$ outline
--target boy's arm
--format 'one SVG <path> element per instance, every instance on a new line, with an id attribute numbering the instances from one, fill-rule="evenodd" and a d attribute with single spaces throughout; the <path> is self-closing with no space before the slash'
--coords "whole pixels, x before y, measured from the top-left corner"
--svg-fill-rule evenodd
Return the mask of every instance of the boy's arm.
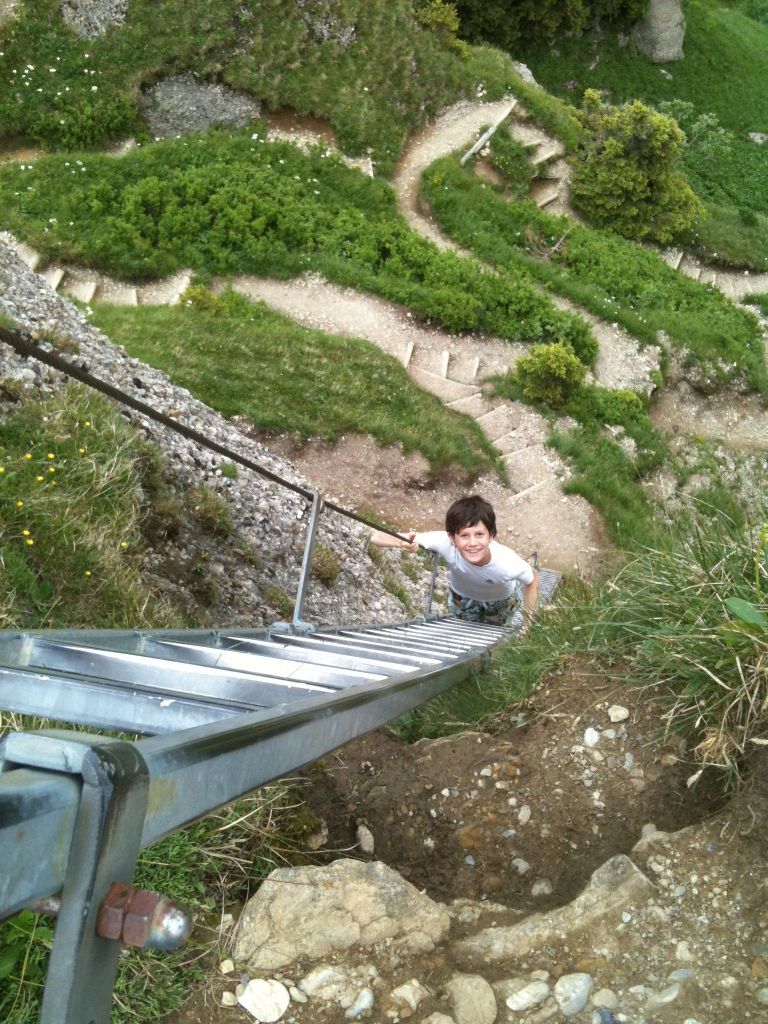
<path id="1" fill-rule="evenodd" d="M 377 530 L 371 536 L 371 541 L 375 546 L 384 547 L 396 548 L 407 551 L 412 553 L 418 550 L 418 544 L 415 543 L 415 531 L 409 531 L 407 535 L 395 536 L 386 532 Z"/>
<path id="2" fill-rule="evenodd" d="M 533 617 L 533 613 L 537 602 L 539 590 L 539 573 L 534 568 L 533 573 L 533 580 L 527 584 L 523 584 L 522 590 L 523 596 L 523 624 L 520 632 L 525 632 L 530 627 Z"/>

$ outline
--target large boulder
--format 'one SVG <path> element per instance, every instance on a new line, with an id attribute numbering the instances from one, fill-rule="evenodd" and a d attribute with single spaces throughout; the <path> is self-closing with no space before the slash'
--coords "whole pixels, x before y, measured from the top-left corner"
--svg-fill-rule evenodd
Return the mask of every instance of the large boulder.
<path id="1" fill-rule="evenodd" d="M 683 59 L 683 43 L 685 31 L 685 23 L 680 0 L 651 0 L 646 15 L 633 26 L 632 37 L 636 46 L 654 62 L 664 63 Z"/>
<path id="2" fill-rule="evenodd" d="M 421 893 L 382 862 L 363 862 L 341 859 L 328 866 L 278 869 L 273 872 L 246 906 L 238 926 L 234 959 L 252 971 L 272 971 L 303 958 L 316 960 L 338 950 L 346 950 L 353 946 L 370 947 L 386 941 L 390 948 L 407 953 L 430 952 L 449 930 L 450 920 L 446 909 Z"/>

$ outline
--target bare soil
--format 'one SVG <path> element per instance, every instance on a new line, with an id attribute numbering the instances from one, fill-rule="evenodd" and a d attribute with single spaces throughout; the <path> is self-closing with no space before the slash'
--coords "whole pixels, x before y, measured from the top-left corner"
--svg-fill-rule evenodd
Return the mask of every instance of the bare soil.
<path id="1" fill-rule="evenodd" d="M 566 904 L 580 892 L 595 869 L 616 853 L 629 853 L 648 822 L 665 831 L 676 831 L 711 814 L 723 804 L 722 779 L 709 774 L 690 789 L 685 784 L 696 768 L 688 758 L 683 737 L 660 735 L 660 711 L 643 691 L 628 689 L 577 663 L 548 677 L 523 711 L 497 720 L 491 732 L 468 731 L 449 737 L 404 745 L 389 730 L 379 730 L 349 744 L 312 767 L 306 797 L 310 809 L 329 826 L 328 857 L 333 858 L 355 848 L 357 824 L 366 824 L 375 839 L 374 857 L 384 861 L 436 900 L 449 901 L 460 896 L 491 900 L 526 913 Z M 607 708 L 619 704 L 630 713 L 625 721 L 612 724 Z M 585 731 L 591 727 L 599 735 L 595 747 L 584 745 Z"/>

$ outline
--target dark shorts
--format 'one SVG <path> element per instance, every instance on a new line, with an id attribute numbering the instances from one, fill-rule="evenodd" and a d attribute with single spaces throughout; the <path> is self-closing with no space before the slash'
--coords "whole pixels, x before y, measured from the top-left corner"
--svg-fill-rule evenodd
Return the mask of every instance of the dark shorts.
<path id="1" fill-rule="evenodd" d="M 508 625 L 518 605 L 517 597 L 514 593 L 507 598 L 495 601 L 483 601 L 460 596 L 450 589 L 449 594 L 449 606 L 451 613 L 463 620 L 498 625 Z"/>

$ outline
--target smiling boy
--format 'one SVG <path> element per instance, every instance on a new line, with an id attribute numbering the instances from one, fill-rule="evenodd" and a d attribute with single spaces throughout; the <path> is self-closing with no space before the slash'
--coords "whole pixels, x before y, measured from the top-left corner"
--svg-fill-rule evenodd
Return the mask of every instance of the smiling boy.
<path id="1" fill-rule="evenodd" d="M 448 566 L 450 591 L 449 604 L 452 613 L 463 619 L 504 625 L 510 619 L 516 605 L 518 584 L 522 587 L 524 628 L 528 626 L 538 596 L 539 574 L 521 557 L 512 550 L 496 541 L 496 519 L 493 507 L 479 495 L 461 497 L 451 505 L 446 514 L 445 531 L 411 532 L 399 538 L 377 530 L 371 540 L 376 546 L 393 547 L 412 552 L 422 547 L 440 554 Z"/>

